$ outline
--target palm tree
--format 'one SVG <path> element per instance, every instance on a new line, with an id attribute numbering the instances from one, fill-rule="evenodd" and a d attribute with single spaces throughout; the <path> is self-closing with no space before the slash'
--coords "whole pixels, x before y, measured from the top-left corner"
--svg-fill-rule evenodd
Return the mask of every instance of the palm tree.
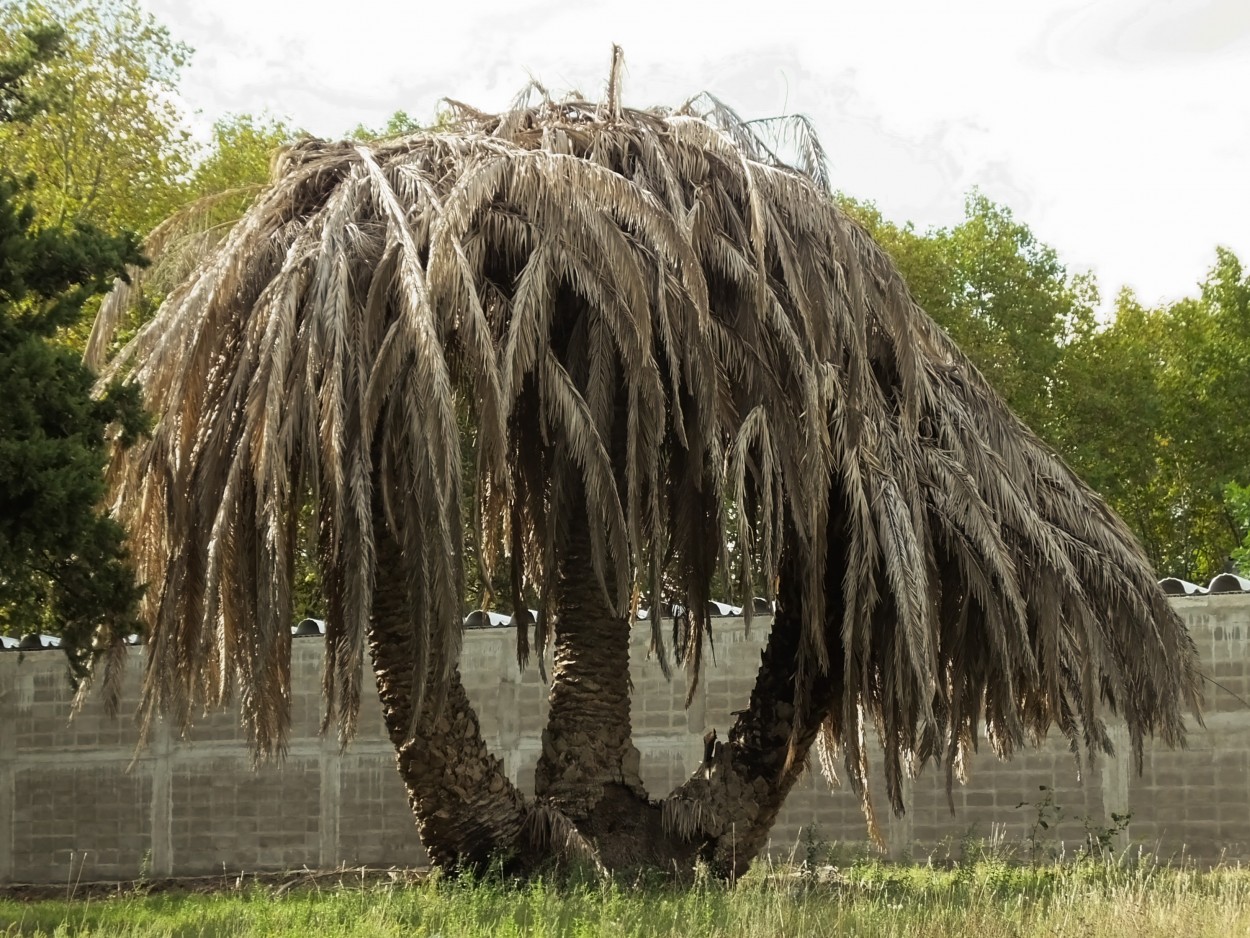
<path id="1" fill-rule="evenodd" d="M 917 307 L 888 257 L 830 198 L 818 146 L 804 123 L 789 127 L 799 167 L 784 165 L 755 127 L 706 94 L 675 110 L 630 110 L 619 105 L 618 54 L 605 103 L 550 98 L 540 87 L 499 116 L 451 102 L 456 119 L 435 130 L 375 143 L 302 141 L 279 156 L 272 185 L 103 371 L 139 384 L 157 422 L 145 445 L 117 450 L 110 471 L 114 501 L 148 591 L 143 612 L 150 629 L 142 721 L 164 714 L 182 723 L 237 694 L 257 751 L 281 750 L 288 726 L 291 582 L 300 508 L 312 501 L 329 608 L 324 675 L 327 720 L 347 741 L 354 731 L 366 648 L 421 836 L 434 862 L 450 867 L 504 857 L 521 870 L 573 851 L 608 866 L 691 867 L 697 857 L 733 877 L 754 857 L 814 744 L 830 769 L 839 751 L 871 824 L 865 732 L 870 721 L 882 737 L 890 806 L 903 811 L 902 778 L 932 761 L 954 779 L 982 729 L 1000 757 L 1056 727 L 1077 746 L 1110 750 L 1100 706 L 1124 715 L 1138 760 L 1147 733 L 1173 746 L 1184 740 L 1182 709 L 1200 706 L 1195 651 L 1128 529 L 1004 404 L 945 334 Z M 629 729 L 628 626 L 640 596 L 678 598 L 689 612 L 686 668 L 698 680 L 709 581 L 724 566 L 733 539 L 738 584 L 777 584 L 777 610 L 749 706 L 688 783 L 658 801 L 644 790 Z M 552 648 L 550 711 L 532 800 L 518 792 L 484 742 L 458 673 L 467 527 L 487 574 L 506 564 L 516 610 L 537 596 L 536 651 Z M 101 311 L 91 354 L 108 346 L 125 297 Z M 529 656 L 528 617 L 518 615 L 518 659 Z M 663 623 L 654 616 L 654 649 L 666 670 Z"/>

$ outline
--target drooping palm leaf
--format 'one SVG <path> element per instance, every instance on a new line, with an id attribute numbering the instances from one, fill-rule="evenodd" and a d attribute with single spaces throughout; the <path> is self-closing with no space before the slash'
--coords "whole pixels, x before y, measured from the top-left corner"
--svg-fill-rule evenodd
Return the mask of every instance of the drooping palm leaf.
<path id="1" fill-rule="evenodd" d="M 731 504 L 745 584 L 775 579 L 784 540 L 797 559 L 803 599 L 802 683 L 837 687 L 838 698 L 822 739 L 843 747 L 852 784 L 865 790 L 864 722 L 874 721 L 886 745 L 890 799 L 901 806 L 901 776 L 929 758 L 958 772 L 982 725 L 1000 755 L 1056 726 L 1075 742 L 1106 747 L 1100 700 L 1124 713 L 1137 754 L 1147 734 L 1182 741 L 1182 708 L 1199 703 L 1194 649 L 1127 528 L 1004 405 L 950 340 L 916 305 L 887 255 L 829 199 L 819 147 L 805 123 L 793 135 L 806 173 L 784 166 L 748 123 L 707 95 L 671 112 L 552 98 L 540 87 L 542 102 L 492 116 L 458 104 L 454 124 L 384 143 L 302 141 L 278 162 L 273 184 L 105 371 L 140 383 L 158 422 L 150 442 L 114 457 L 113 492 L 149 592 L 144 609 L 152 630 L 144 712 L 171 711 L 185 720 L 242 688 L 244 713 L 258 749 L 280 747 L 287 725 L 290 583 L 299 504 L 315 500 L 330 612 L 326 665 L 328 712 L 348 735 L 354 726 L 364 636 L 376 590 L 405 590 L 413 615 L 416 693 L 440 694 L 426 679 L 429 661 L 456 662 L 463 591 L 461 487 L 470 486 L 485 563 L 508 563 L 539 594 L 538 642 L 547 636 L 550 593 L 568 512 L 588 513 L 594 567 L 606 599 L 622 616 L 640 591 L 658 608 L 664 583 L 674 584 L 694 620 L 689 666 L 698 674 L 709 580 L 725 556 L 726 499 Z M 404 570 L 376 569 L 373 524 L 381 516 L 404 548 Z M 825 590 L 831 516 L 848 560 L 836 597 Z M 476 466 L 462 479 L 462 414 L 476 427 Z M 92 343 L 107 348 L 112 310 Z"/>

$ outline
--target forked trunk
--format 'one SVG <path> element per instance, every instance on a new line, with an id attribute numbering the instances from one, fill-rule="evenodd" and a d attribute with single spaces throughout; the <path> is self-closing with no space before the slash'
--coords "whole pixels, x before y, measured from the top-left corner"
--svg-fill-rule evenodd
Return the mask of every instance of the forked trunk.
<path id="1" fill-rule="evenodd" d="M 413 642 L 403 589 L 377 589 L 369 634 L 370 649 L 388 734 L 397 751 L 397 762 L 424 845 L 432 863 L 449 870 L 467 867 L 481 868 L 496 858 L 512 862 L 530 859 L 523 836 L 526 808 L 523 797 L 504 773 L 501 761 L 490 753 L 481 735 L 478 721 L 456 668 L 440 709 L 428 696 L 414 724 L 412 713 Z M 378 570 L 399 570 L 399 548 L 383 524 L 378 524 Z"/>
<path id="2" fill-rule="evenodd" d="M 498 857 L 519 871 L 533 871 L 547 859 L 557 862 L 580 850 L 612 870 L 655 869 L 686 878 L 698 856 L 718 875 L 732 879 L 742 874 L 763 846 L 784 800 L 803 770 L 806 756 L 831 705 L 834 681 L 822 680 L 823 694 L 813 693 L 804 712 L 795 713 L 796 664 L 801 636 L 801 611 L 796 570 L 785 565 L 776 615 L 748 708 L 740 713 L 725 743 L 717 743 L 699 772 L 661 804 L 649 800 L 638 773 L 640 759 L 630 735 L 629 625 L 610 611 L 592 569 L 585 523 L 572 531 L 560 568 L 549 719 L 535 778 L 537 805 L 529 806 L 487 748 L 457 669 L 440 710 L 427 701 L 411 735 L 413 646 L 402 589 L 376 592 L 369 641 L 385 720 L 421 837 L 432 862 L 446 869 L 484 866 Z M 398 547 L 388 534 L 379 538 L 379 569 L 399 569 Z M 833 674 L 841 673 L 840 647 L 831 648 Z M 830 609 L 831 622 L 840 617 L 840 609 Z"/>
<path id="3" fill-rule="evenodd" d="M 688 873 L 696 847 L 671 836 L 662 827 L 660 806 L 648 800 L 638 774 L 639 756 L 629 734 L 628 623 L 612 615 L 592 570 L 585 526 L 572 535 L 560 573 L 550 715 L 536 776 L 537 803 L 531 806 L 504 774 L 501 761 L 489 753 L 457 669 L 439 711 L 431 700 L 412 724 L 412 678 L 414 651 L 403 589 L 376 591 L 369 640 L 384 718 L 422 840 L 432 862 L 445 869 L 480 868 L 497 859 L 518 872 L 527 872 L 580 855 L 612 870 L 656 869 Z M 379 535 L 379 570 L 402 569 L 398 546 L 388 533 Z"/>
<path id="4" fill-rule="evenodd" d="M 535 792 L 540 802 L 558 809 L 594 848 L 601 863 L 610 870 L 689 868 L 694 849 L 667 835 L 662 826 L 660 807 L 648 798 L 639 774 L 640 756 L 631 738 L 629 658 L 630 623 L 610 609 L 592 565 L 588 524 L 583 512 L 572 512 L 568 537 L 558 569 L 549 716 L 542 737 L 542 751 L 535 774 Z"/>

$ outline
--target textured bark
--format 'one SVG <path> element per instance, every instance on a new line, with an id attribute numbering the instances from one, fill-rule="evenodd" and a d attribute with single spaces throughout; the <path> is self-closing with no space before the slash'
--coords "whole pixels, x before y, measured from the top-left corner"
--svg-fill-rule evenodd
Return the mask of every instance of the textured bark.
<path id="1" fill-rule="evenodd" d="M 403 589 L 383 589 L 376 591 L 369 640 L 375 675 L 389 737 L 397 749 L 397 762 L 424 845 L 433 863 L 449 870 L 484 866 L 496 857 L 523 867 L 533 859 L 523 836 L 526 814 L 524 798 L 503 772 L 502 762 L 490 753 L 480 733 L 478 720 L 461 682 L 459 670 L 455 669 L 440 712 L 428 699 L 415 723 L 415 732 L 411 737 L 413 652 L 411 630 L 406 619 Z M 378 524 L 379 570 L 400 570 L 398 547 Z"/>
<path id="2" fill-rule="evenodd" d="M 448 870 L 483 866 L 500 857 L 515 871 L 525 873 L 581 855 L 611 870 L 659 869 L 687 877 L 692 869 L 695 846 L 672 836 L 663 827 L 660 806 L 647 798 L 638 774 L 639 755 L 630 738 L 629 628 L 607 608 L 591 566 L 585 528 L 573 537 L 560 573 L 550 718 L 536 775 L 537 803 L 531 806 L 504 774 L 501 761 L 490 754 L 456 669 L 439 712 L 431 701 L 424 705 L 411 738 L 413 648 L 402 589 L 376 592 L 369 640 L 383 713 L 420 834 L 432 862 Z M 379 570 L 403 569 L 398 546 L 387 536 L 379 537 Z"/>
<path id="3" fill-rule="evenodd" d="M 664 827 L 660 805 L 649 799 L 639 775 L 640 757 L 630 735 L 629 620 L 616 616 L 606 603 L 592 564 L 586 518 L 570 518 L 571 527 L 558 570 L 549 717 L 542 738 L 542 752 L 536 769 L 535 789 L 539 802 L 558 809 L 592 848 L 603 867 L 612 871 L 663 870 L 685 879 L 692 873 L 695 846 L 670 834 Z"/>
<path id="4" fill-rule="evenodd" d="M 630 628 L 627 620 L 614 614 L 607 604 L 592 565 L 586 515 L 575 511 L 570 519 L 570 532 L 558 569 L 549 719 L 542 736 L 542 752 L 536 769 L 535 792 L 559 808 L 574 822 L 590 818 L 609 784 L 618 786 L 645 801 L 646 793 L 639 776 L 639 754 L 631 739 L 629 659 Z"/>
<path id="5" fill-rule="evenodd" d="M 711 744 L 702 767 L 666 800 L 664 808 L 666 827 L 699 844 L 698 853 L 715 874 L 732 880 L 743 874 L 763 847 L 787 795 L 804 771 L 809 751 L 839 692 L 844 658 L 839 629 L 842 614 L 840 581 L 844 559 L 831 553 L 826 577 L 827 615 L 826 638 L 831 659 L 828 675 L 805 675 L 806 694 L 797 696 L 797 663 L 801 639 L 801 595 L 796 565 L 783 562 L 776 613 L 747 709 L 740 711 L 726 741 Z M 807 704 L 797 711 L 795 701 L 806 696 Z"/>
<path id="6" fill-rule="evenodd" d="M 369 640 L 385 719 L 421 836 L 433 863 L 448 869 L 484 865 L 501 856 L 519 871 L 534 870 L 545 860 L 560 861 L 579 851 L 570 841 L 577 837 L 605 868 L 616 871 L 649 868 L 687 879 L 698 856 L 717 874 L 731 879 L 743 874 L 764 844 L 786 796 L 803 771 L 806 755 L 834 699 L 836 679 L 809 679 L 809 706 L 795 713 L 801 610 L 797 571 L 784 567 L 777 611 L 748 708 L 740 713 L 725 742 L 713 744 L 699 772 L 661 804 L 649 800 L 638 774 L 639 758 L 630 734 L 629 629 L 606 605 L 591 563 L 585 525 L 572 531 L 559 570 L 550 712 L 536 774 L 537 806 L 529 806 L 488 750 L 457 671 L 453 674 L 441 712 L 427 702 L 410 739 L 412 646 L 401 590 L 377 592 Z M 388 536 L 379 545 L 379 569 L 399 569 L 398 548 Z M 841 674 L 841 647 L 831 638 L 831 675 Z M 840 621 L 841 608 L 829 608 L 830 622 Z"/>

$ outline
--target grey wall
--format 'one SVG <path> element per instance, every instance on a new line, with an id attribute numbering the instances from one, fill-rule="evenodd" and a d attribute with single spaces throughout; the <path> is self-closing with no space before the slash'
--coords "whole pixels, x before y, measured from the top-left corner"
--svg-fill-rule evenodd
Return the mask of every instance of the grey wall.
<path id="1" fill-rule="evenodd" d="M 0 881 L 57 882 L 282 868 L 421 864 L 424 859 L 375 701 L 367 702 L 359 737 L 346 751 L 318 736 L 321 642 L 313 638 L 294 640 L 293 730 L 286 760 L 254 770 L 234 713 L 207 714 L 182 741 L 160 728 L 151 746 L 135 756 L 135 729 L 129 720 L 110 721 L 96 705 L 68 722 L 70 696 L 60 652 L 0 653 Z M 1133 775 L 1128 758 L 1100 759 L 1078 779 L 1073 758 L 1057 739 L 1002 764 L 986 753 L 973 759 L 968 784 L 955 790 L 955 816 L 949 812 L 942 775 L 930 771 L 910 783 L 909 814 L 898 820 L 882 809 L 882 829 L 895 856 L 943 854 L 967 835 L 1020 842 L 1037 812 L 1016 805 L 1040 799 L 1039 785 L 1051 786 L 1063 819 L 1054 835 L 1071 846 L 1080 844 L 1086 826 L 1105 826 L 1111 812 L 1133 813 L 1127 839 L 1167 858 L 1183 854 L 1201 862 L 1250 858 L 1250 709 L 1231 695 L 1250 699 L 1250 594 L 1176 599 L 1200 651 L 1206 671 L 1228 691 L 1209 685 L 1205 728 L 1194 727 L 1187 751 L 1148 748 L 1142 776 Z M 716 648 L 691 709 L 682 709 L 686 686 L 680 674 L 669 684 L 645 657 L 646 629 L 636 630 L 632 651 L 634 737 L 643 755 L 643 776 L 654 796 L 683 781 L 701 759 L 701 734 L 715 726 L 722 737 L 748 698 L 768 622 L 758 622 L 747 637 L 739 620 L 716 620 Z M 483 731 L 523 789 L 531 787 L 547 694 L 534 668 L 518 672 L 510 630 L 483 630 L 466 633 L 462 671 Z M 817 773 L 809 773 L 791 796 L 772 836 L 775 855 L 804 850 L 805 839 L 863 845 L 865 828 L 857 801 L 847 789 L 831 792 Z M 141 650 L 135 648 L 125 706 L 136 703 Z M 1126 752 L 1123 728 L 1112 728 Z"/>

